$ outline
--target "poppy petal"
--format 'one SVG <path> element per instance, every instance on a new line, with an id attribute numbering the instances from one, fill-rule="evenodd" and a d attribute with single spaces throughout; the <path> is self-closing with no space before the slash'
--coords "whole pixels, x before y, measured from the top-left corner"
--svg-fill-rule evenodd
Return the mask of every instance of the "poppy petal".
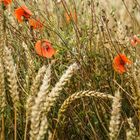
<path id="1" fill-rule="evenodd" d="M 29 25 L 34 29 L 42 29 L 43 25 L 39 20 L 40 19 L 35 20 L 37 19 L 29 19 Z"/>
<path id="2" fill-rule="evenodd" d="M 37 54 L 43 57 L 50 58 L 55 54 L 55 49 L 54 49 L 49 41 L 45 39 L 46 40 L 41 40 L 37 41 L 35 45 L 35 49 Z"/>
<path id="3" fill-rule="evenodd" d="M 125 65 L 127 64 L 131 64 L 132 63 L 124 54 L 120 54 L 116 56 L 113 61 L 113 67 L 115 71 L 121 74 L 124 74 L 122 73 L 126 72 L 126 68 Z"/>
<path id="4" fill-rule="evenodd" d="M 23 17 L 27 19 L 29 19 L 32 14 L 30 10 L 25 6 L 24 5 L 20 7 L 14 10 L 16 11 L 14 12 L 15 16 L 17 19 L 19 23 L 23 21 L 22 17 Z"/>

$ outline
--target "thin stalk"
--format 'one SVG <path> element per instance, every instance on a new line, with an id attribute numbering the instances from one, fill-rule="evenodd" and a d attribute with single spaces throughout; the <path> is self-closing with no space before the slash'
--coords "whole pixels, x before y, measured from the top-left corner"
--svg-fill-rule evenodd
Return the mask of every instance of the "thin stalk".
<path id="1" fill-rule="evenodd" d="M 26 138 L 27 134 L 28 124 L 28 114 L 26 112 L 26 120 L 25 127 L 24 136 L 24 140 L 28 139 Z"/>
<path id="2" fill-rule="evenodd" d="M 5 125 L 4 114 L 2 114 L 2 127 L 1 136 L 1 140 L 5 140 Z"/>
<path id="3" fill-rule="evenodd" d="M 15 107 L 14 112 L 14 140 L 17 140 L 17 111 Z"/>

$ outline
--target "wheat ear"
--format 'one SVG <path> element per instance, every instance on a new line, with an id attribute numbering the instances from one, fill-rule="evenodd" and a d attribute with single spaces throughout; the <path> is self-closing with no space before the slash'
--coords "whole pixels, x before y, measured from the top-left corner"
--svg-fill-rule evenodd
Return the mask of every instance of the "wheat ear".
<path id="1" fill-rule="evenodd" d="M 61 106 L 61 108 L 59 110 L 58 114 L 58 118 L 62 118 L 60 117 L 64 115 L 63 114 L 67 111 L 69 107 L 75 100 L 85 97 L 90 97 L 101 98 L 106 99 L 104 98 L 109 99 L 113 99 L 113 96 L 103 93 L 94 91 L 82 91 L 75 93 L 70 96 L 65 100 Z"/>
<path id="2" fill-rule="evenodd" d="M 137 137 L 138 139 L 138 135 L 135 127 L 133 123 L 131 118 L 128 119 L 129 128 L 126 132 L 126 134 L 127 140 L 138 140 Z"/>
<path id="3" fill-rule="evenodd" d="M 58 118 L 56 126 L 56 129 L 54 131 L 52 138 L 53 139 L 56 133 L 56 130 L 58 126 L 59 123 L 61 122 L 62 125 L 62 118 L 64 115 L 64 114 L 68 109 L 73 102 L 78 99 L 88 97 L 92 97 L 106 99 L 111 99 L 111 101 L 114 97 L 110 95 L 104 93 L 93 91 L 86 90 L 88 91 L 83 91 L 77 92 L 68 97 L 63 103 L 60 108 L 58 114 Z"/>
<path id="4" fill-rule="evenodd" d="M 0 104 L 1 112 L 0 113 L 2 114 L 1 119 L 2 120 L 1 123 L 1 132 L 0 139 L 3 140 L 5 139 L 5 124 L 4 111 L 6 106 L 6 102 L 5 89 L 5 85 L 4 81 L 5 83 L 4 78 L 4 70 L 2 62 L 2 60 L 0 57 Z"/>
<path id="5" fill-rule="evenodd" d="M 30 133 L 31 137 L 30 136 L 31 140 L 35 140 L 36 139 L 38 134 L 39 134 L 39 129 L 40 123 L 41 113 L 43 112 L 43 108 L 46 97 L 48 94 L 50 85 L 51 73 L 51 65 L 48 66 L 50 67 L 48 67 L 44 77 L 43 82 L 38 93 L 36 98 L 35 99 L 35 103 L 33 107 L 32 106 L 31 117 L 31 129 Z"/>
<path id="6" fill-rule="evenodd" d="M 4 67 L 6 71 L 6 74 L 9 88 L 10 96 L 11 96 L 14 108 L 14 140 L 18 139 L 17 138 L 17 109 L 19 102 L 19 95 L 17 81 L 17 76 L 16 69 L 14 63 L 14 61 L 12 57 L 10 49 L 6 46 L 4 46 L 4 57 L 3 55 L 4 61 Z"/>
<path id="7" fill-rule="evenodd" d="M 132 79 L 133 81 L 132 80 L 133 85 L 132 89 L 133 87 L 133 90 L 134 102 L 136 109 L 137 107 L 138 116 L 139 122 L 140 120 L 140 86 L 139 81 L 135 73 L 134 71 Z"/>
<path id="8" fill-rule="evenodd" d="M 29 69 L 29 73 L 31 77 L 34 73 L 35 71 L 34 63 L 30 52 L 26 44 L 25 43 L 24 41 L 22 44 L 22 45 L 25 51 L 25 54 L 26 56 Z"/>
<path id="9" fill-rule="evenodd" d="M 45 74 L 46 70 L 47 69 L 45 65 L 41 67 L 38 72 L 34 80 L 33 79 L 33 83 L 30 90 L 30 94 L 27 99 L 26 105 L 27 113 L 27 117 L 30 118 L 30 115 L 32 110 L 31 109 L 32 107 L 35 103 L 34 99 L 35 101 L 35 97 L 37 97 L 37 94 L 40 86 L 43 78 Z"/>
<path id="10" fill-rule="evenodd" d="M 42 114 L 42 116 L 40 120 L 41 120 L 39 131 L 39 133 L 36 140 L 40 140 L 44 139 L 44 134 L 45 136 L 46 130 L 47 130 L 49 125 L 48 124 L 48 120 L 46 114 L 44 114 L 46 113 Z M 50 133 L 51 133 L 51 132 L 50 131 Z"/>
<path id="11" fill-rule="evenodd" d="M 26 123 L 25 128 L 24 139 L 26 140 L 26 135 L 28 134 L 26 134 L 28 130 L 27 131 L 28 127 L 28 123 L 30 119 L 31 115 L 32 108 L 35 103 L 35 97 L 37 97 L 37 94 L 40 86 L 42 82 L 42 80 L 45 74 L 46 70 L 47 69 L 45 65 L 43 65 L 38 71 L 38 72 L 34 80 L 33 81 L 30 91 L 30 94 L 27 99 L 26 104 Z"/>
<path id="12" fill-rule="evenodd" d="M 115 97 L 113 99 L 112 107 L 111 118 L 109 128 L 110 134 L 109 132 L 110 140 L 116 140 L 118 135 L 120 121 L 121 113 L 120 115 L 121 101 L 121 96 L 119 90 L 115 92 Z"/>
<path id="13" fill-rule="evenodd" d="M 5 89 L 4 76 L 4 70 L 1 58 L 0 59 L 0 103 L 1 113 L 4 113 L 5 108 L 6 104 L 6 98 L 5 93 Z"/>
<path id="14" fill-rule="evenodd" d="M 30 51 L 24 41 L 22 44 L 23 49 L 24 47 L 25 53 L 25 54 L 27 62 L 28 67 L 27 72 L 26 79 L 27 87 L 29 90 L 30 83 L 30 79 L 32 79 L 34 77 L 35 73 L 35 69 L 33 60 Z"/>
<path id="15" fill-rule="evenodd" d="M 78 66 L 75 62 L 74 64 L 70 65 L 66 71 L 62 76 L 58 82 L 49 94 L 46 99 L 45 106 L 47 112 L 49 112 L 51 107 L 53 107 L 55 102 L 58 98 L 60 96 L 60 92 L 61 92 L 63 88 L 70 79 L 78 69 Z"/>
<path id="16" fill-rule="evenodd" d="M 46 113 L 46 114 L 50 111 L 51 107 L 53 107 L 54 106 L 56 101 L 61 94 L 59 93 L 61 92 L 63 88 L 73 75 L 75 72 L 76 71 L 78 70 L 78 66 L 75 62 L 74 64 L 70 65 L 66 71 L 61 77 L 59 81 L 56 83 L 55 87 L 54 87 L 46 98 L 46 100 L 44 106 L 44 110 Z M 45 114 L 42 117 L 41 122 L 40 129 L 38 137 L 38 139 L 36 140 L 43 139 L 44 135 L 45 135 L 46 131 L 48 128 L 48 121 Z"/>
<path id="17" fill-rule="evenodd" d="M 6 71 L 6 74 L 9 88 L 10 94 L 11 97 L 15 108 L 17 108 L 19 101 L 19 95 L 17 81 L 17 76 L 16 69 L 14 63 L 14 61 L 11 54 L 11 51 L 8 47 L 4 46 L 4 67 Z"/>

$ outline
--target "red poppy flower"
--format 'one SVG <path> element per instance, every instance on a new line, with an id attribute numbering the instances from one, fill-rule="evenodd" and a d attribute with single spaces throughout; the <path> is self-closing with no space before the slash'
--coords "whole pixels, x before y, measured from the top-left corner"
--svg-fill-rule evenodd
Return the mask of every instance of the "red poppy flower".
<path id="1" fill-rule="evenodd" d="M 133 47 L 134 45 L 134 47 L 138 44 L 140 44 L 140 38 L 139 38 L 135 35 L 134 35 L 130 42 Z"/>
<path id="2" fill-rule="evenodd" d="M 43 25 L 39 20 L 40 19 L 31 19 L 33 18 L 29 19 L 29 24 L 31 28 L 36 29 L 42 29 Z"/>
<path id="3" fill-rule="evenodd" d="M 113 66 L 115 71 L 121 74 L 124 74 L 122 73 L 126 72 L 126 64 L 131 64 L 132 63 L 124 54 L 120 54 L 116 56 L 113 61 Z"/>
<path id="4" fill-rule="evenodd" d="M 55 50 L 52 46 L 50 42 L 48 40 L 44 39 L 45 40 L 40 40 L 36 42 L 35 47 L 36 53 L 41 56 L 48 58 L 50 58 L 54 55 L 56 51 Z"/>
<path id="5" fill-rule="evenodd" d="M 69 24 L 72 19 L 76 24 L 77 22 L 77 16 L 76 12 L 72 13 L 72 11 L 69 16 L 67 12 L 65 14 L 66 23 Z"/>
<path id="6" fill-rule="evenodd" d="M 5 7 L 6 7 L 13 1 L 11 0 L 0 0 L 1 3 L 2 1 Z"/>
<path id="7" fill-rule="evenodd" d="M 24 17 L 25 20 L 27 20 L 31 17 L 32 13 L 31 12 L 27 7 L 23 5 L 24 6 L 18 7 L 20 8 L 15 9 L 15 15 L 18 21 L 18 22 L 22 22 Z"/>

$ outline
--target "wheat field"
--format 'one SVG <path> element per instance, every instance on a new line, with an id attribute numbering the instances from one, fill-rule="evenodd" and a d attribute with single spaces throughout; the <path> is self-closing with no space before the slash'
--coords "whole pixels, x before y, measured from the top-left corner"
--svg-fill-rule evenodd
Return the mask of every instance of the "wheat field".
<path id="1" fill-rule="evenodd" d="M 140 55 L 140 0 L 120 0 L 116 1 L 112 0 L 0 0 L 0 92 L 0 140 L 140 140 Z"/>

